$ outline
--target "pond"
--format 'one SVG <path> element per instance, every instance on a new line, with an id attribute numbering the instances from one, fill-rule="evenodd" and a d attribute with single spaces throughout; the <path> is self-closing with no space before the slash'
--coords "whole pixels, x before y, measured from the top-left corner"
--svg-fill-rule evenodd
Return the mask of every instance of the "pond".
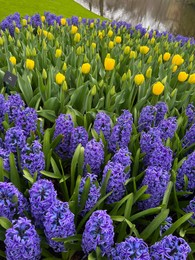
<path id="1" fill-rule="evenodd" d="M 75 0 L 93 12 L 103 16 L 112 20 L 120 20 L 125 21 L 130 23 L 134 26 L 140 23 L 146 28 L 157 29 L 161 31 L 168 31 L 174 34 L 179 34 L 191 37 L 195 37 L 195 6 L 187 4 L 185 0 Z"/>

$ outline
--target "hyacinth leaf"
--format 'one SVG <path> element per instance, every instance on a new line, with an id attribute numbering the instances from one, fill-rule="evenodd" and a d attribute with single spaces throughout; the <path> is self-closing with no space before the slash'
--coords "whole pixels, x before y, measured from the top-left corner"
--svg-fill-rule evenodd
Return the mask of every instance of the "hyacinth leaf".
<path id="1" fill-rule="evenodd" d="M 170 181 L 167 186 L 167 188 L 164 195 L 162 203 L 163 207 L 167 208 L 169 200 L 173 186 L 173 182 L 171 181 Z"/>
<path id="2" fill-rule="evenodd" d="M 80 150 L 80 154 L 78 160 L 78 175 L 82 175 L 81 176 L 83 175 L 83 171 L 84 159 L 84 147 L 81 146 Z"/>
<path id="3" fill-rule="evenodd" d="M 135 236 L 139 238 L 140 236 L 139 232 L 138 231 L 133 223 L 127 219 L 125 219 L 125 221 L 131 230 L 130 234 L 131 236 L 132 232 L 136 235 Z"/>
<path id="4" fill-rule="evenodd" d="M 79 189 L 81 180 L 81 176 L 79 175 L 77 178 L 76 183 L 74 188 L 74 192 L 72 193 L 72 197 L 70 198 L 69 203 L 70 210 L 74 213 L 75 217 L 75 222 L 76 224 L 78 214 L 78 210 L 79 206 L 78 205 Z"/>
<path id="5" fill-rule="evenodd" d="M 134 196 L 134 200 L 133 203 L 134 203 L 139 200 L 140 197 L 144 194 L 148 187 L 149 186 L 145 185 L 143 186 L 137 191 L 136 192 Z"/>
<path id="6" fill-rule="evenodd" d="M 63 134 L 62 136 L 61 134 L 57 136 L 52 142 L 50 146 L 51 149 L 55 149 L 62 139 L 63 138 Z"/>
<path id="7" fill-rule="evenodd" d="M 48 154 L 50 154 L 50 133 L 49 129 L 46 129 L 44 134 L 43 141 L 43 152 L 45 156 L 46 165 L 48 165 L 48 160 L 50 160 L 50 158 L 48 158 Z"/>
<path id="8" fill-rule="evenodd" d="M 29 104 L 29 107 L 32 107 L 36 109 L 37 111 L 40 105 L 41 100 L 40 93 L 36 93 L 38 94 L 34 95 Z"/>
<path id="9" fill-rule="evenodd" d="M 137 176 L 140 164 L 140 147 L 139 150 L 138 148 L 134 159 L 132 173 L 132 177 L 133 177 Z"/>
<path id="10" fill-rule="evenodd" d="M 129 194 L 122 198 L 120 201 L 113 203 L 113 208 L 111 212 L 109 213 L 112 215 L 118 215 L 118 211 L 123 204 L 130 198 L 132 197 L 132 193 L 130 194 Z"/>
<path id="11" fill-rule="evenodd" d="M 82 195 L 81 193 L 80 208 L 79 212 L 80 212 L 84 209 L 86 202 L 88 198 L 88 196 L 90 189 L 90 179 L 89 176 L 86 180 L 83 190 Z"/>
<path id="12" fill-rule="evenodd" d="M 4 172 L 3 159 L 4 158 L 0 157 L 0 182 L 3 182 L 4 180 Z"/>
<path id="13" fill-rule="evenodd" d="M 65 238 L 55 238 L 57 237 L 53 238 L 51 239 L 57 242 L 64 242 L 65 244 L 71 242 L 78 241 L 82 241 L 82 235 L 78 234 L 77 235 L 71 236 L 69 236 Z"/>
<path id="14" fill-rule="evenodd" d="M 15 160 L 14 154 L 12 153 L 11 152 L 9 156 L 10 168 L 10 175 L 9 177 L 11 182 L 21 191 L 22 191 L 22 188 L 19 175 L 16 165 Z"/>
<path id="15" fill-rule="evenodd" d="M 23 177 L 25 178 L 32 184 L 35 182 L 34 179 L 30 173 L 27 169 L 24 169 L 23 172 Z"/>
<path id="16" fill-rule="evenodd" d="M 173 223 L 170 228 L 165 231 L 163 235 L 163 237 L 167 235 L 172 234 L 176 231 L 176 229 L 180 227 L 180 226 L 191 218 L 193 214 L 193 212 L 189 213 L 188 213 L 183 216 Z"/>
<path id="17" fill-rule="evenodd" d="M 73 194 L 75 185 L 76 173 L 76 171 L 78 163 L 80 153 L 81 145 L 82 144 L 79 144 L 76 149 L 73 156 L 71 163 L 71 190 L 70 188 L 71 194 Z"/>
<path id="18" fill-rule="evenodd" d="M 142 232 L 140 235 L 143 240 L 147 240 L 150 236 L 161 224 L 168 216 L 169 214 L 169 209 L 164 209 L 166 210 L 161 211 L 161 213 L 156 216 L 150 223 Z"/>
<path id="19" fill-rule="evenodd" d="M 12 227 L 12 223 L 9 221 L 10 220 L 4 217 L 0 217 L 0 224 L 3 228 L 7 230 L 8 229 Z"/>
<path id="20" fill-rule="evenodd" d="M 71 96 L 69 103 L 69 105 L 73 106 L 76 109 L 82 113 L 85 112 L 86 106 L 86 97 L 89 91 L 88 86 L 86 85 L 81 85 L 83 86 L 79 86 L 74 92 Z"/>
<path id="21" fill-rule="evenodd" d="M 42 110 L 39 110 L 37 111 L 38 115 L 44 118 L 49 120 L 50 122 L 54 123 L 56 118 L 56 115 L 54 111 L 52 110 L 40 109 Z"/>
<path id="22" fill-rule="evenodd" d="M 31 100 L 33 97 L 33 92 L 31 84 L 30 85 L 28 78 L 27 79 L 27 75 L 24 74 L 22 78 L 18 72 L 17 76 L 18 80 L 18 84 L 21 91 L 27 104 L 29 104 Z"/>
<path id="23" fill-rule="evenodd" d="M 47 110 L 47 109 L 51 109 L 51 110 L 55 111 L 56 115 L 57 114 L 60 107 L 60 103 L 58 99 L 59 98 L 53 97 L 49 98 L 48 100 L 44 102 L 44 106 L 43 108 Z"/>
<path id="24" fill-rule="evenodd" d="M 79 232 L 82 227 L 90 216 L 96 209 L 97 208 L 101 205 L 102 202 L 106 200 L 106 198 L 110 196 L 112 192 L 109 192 L 109 193 L 105 195 L 105 196 L 98 200 L 94 207 L 88 212 L 86 214 L 80 222 L 77 228 L 77 232 Z"/>
<path id="25" fill-rule="evenodd" d="M 111 174 L 111 170 L 108 170 L 107 174 L 106 172 L 106 177 L 105 177 L 103 182 L 102 183 L 100 191 L 101 197 L 100 195 L 100 199 L 104 197 L 106 194 L 106 190 L 109 179 Z M 103 200 L 101 205 L 100 203 L 100 207 L 102 208 L 104 204 L 104 202 Z"/>
<path id="26" fill-rule="evenodd" d="M 62 177 L 62 176 L 60 171 L 54 159 L 53 158 L 52 156 L 51 158 L 51 163 L 53 171 L 55 175 L 60 177 L 61 179 Z"/>
<path id="27" fill-rule="evenodd" d="M 0 252 L 0 257 L 3 257 L 1 258 L 6 259 L 6 255 L 1 249 Z"/>
<path id="28" fill-rule="evenodd" d="M 133 215 L 130 217 L 130 221 L 132 221 L 132 222 L 139 218 L 145 217 L 145 216 L 149 215 L 153 215 L 158 213 L 163 208 L 161 207 L 155 207 L 157 208 L 152 208 L 145 210 L 142 211 Z"/>

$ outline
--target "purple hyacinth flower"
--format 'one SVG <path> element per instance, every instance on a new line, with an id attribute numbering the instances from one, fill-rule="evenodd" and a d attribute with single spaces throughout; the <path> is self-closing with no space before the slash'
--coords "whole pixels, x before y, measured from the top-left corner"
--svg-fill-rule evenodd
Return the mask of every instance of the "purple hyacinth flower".
<path id="1" fill-rule="evenodd" d="M 13 94 L 7 97 L 9 98 L 5 101 L 5 113 L 7 113 L 9 118 L 9 121 L 10 123 L 15 122 L 16 117 L 17 119 L 18 112 L 24 109 L 25 105 L 24 101 L 22 100 L 20 95 L 18 94 Z"/>
<path id="2" fill-rule="evenodd" d="M 169 138 L 173 138 L 174 135 L 177 129 L 177 121 L 175 117 L 170 117 L 168 118 L 160 121 L 160 122 L 158 126 L 158 128 L 161 132 L 161 137 L 163 140 L 167 140 Z"/>
<path id="3" fill-rule="evenodd" d="M 42 27 L 42 23 L 40 14 L 34 14 L 31 18 L 31 23 L 33 27 L 38 27 L 38 25 L 41 29 Z"/>
<path id="4" fill-rule="evenodd" d="M 98 143 L 94 138 L 87 143 L 85 148 L 84 153 L 85 166 L 88 164 L 90 167 L 92 175 L 93 174 L 99 175 L 101 171 L 101 165 L 103 164 L 104 160 L 104 148 L 103 144 L 101 140 Z"/>
<path id="5" fill-rule="evenodd" d="M 101 249 L 102 256 L 106 255 L 110 256 L 112 245 L 113 247 L 114 241 L 114 231 L 113 222 L 111 218 L 107 213 L 106 210 L 95 210 L 89 219 L 86 223 L 82 238 L 82 248 L 85 254 L 89 254 L 90 252 L 94 250 L 98 247 Z"/>
<path id="6" fill-rule="evenodd" d="M 94 128 L 97 133 L 98 133 L 99 135 L 101 130 L 104 135 L 105 139 L 108 140 L 110 136 L 111 132 L 111 120 L 109 116 L 105 113 L 103 112 L 99 112 L 96 116 L 94 123 Z"/>
<path id="7" fill-rule="evenodd" d="M 130 172 L 131 160 L 131 154 L 128 148 L 126 147 L 127 148 L 122 148 L 117 151 L 112 158 L 111 161 L 115 163 L 120 163 L 124 167 L 126 174 L 126 176 L 127 180 L 130 176 Z M 127 166 L 129 168 L 127 172 L 126 170 Z"/>
<path id="8" fill-rule="evenodd" d="M 194 222 L 193 222 L 189 220 L 189 221 L 194 227 L 195 224 L 195 197 L 191 200 L 190 201 L 186 208 L 184 208 L 184 210 L 187 214 L 188 213 L 192 212 L 193 214 L 191 218 L 194 220 Z"/>
<path id="9" fill-rule="evenodd" d="M 44 222 L 44 232 L 48 242 L 49 246 L 52 247 L 55 252 L 62 252 L 66 250 L 66 249 L 63 242 L 57 242 L 53 240 L 51 239 L 55 237 L 62 238 L 67 238 L 67 237 L 75 235 L 76 231 L 75 229 L 74 218 L 74 214 L 70 211 L 69 206 L 67 202 L 62 202 L 58 200 L 56 200 L 56 201 L 47 211 Z"/>
<path id="10" fill-rule="evenodd" d="M 60 114 L 56 120 L 54 135 L 54 139 L 55 138 L 59 135 L 62 135 L 63 137 L 61 141 L 56 148 L 56 151 L 59 156 L 63 159 L 66 159 L 70 157 L 69 151 L 70 147 L 70 142 L 71 134 L 73 130 L 74 127 L 71 115 L 67 114 Z"/>
<path id="11" fill-rule="evenodd" d="M 24 169 L 28 169 L 31 175 L 34 176 L 34 174 L 36 171 L 38 175 L 37 176 L 39 180 L 42 176 L 40 172 L 41 171 L 45 169 L 45 158 L 44 154 L 42 150 L 42 145 L 38 142 L 40 141 L 35 140 L 32 144 L 31 146 L 27 145 L 24 148 L 21 153 L 21 168 Z"/>
<path id="12" fill-rule="evenodd" d="M 24 147 L 26 144 L 26 135 L 25 137 L 24 132 L 21 128 L 17 127 L 11 127 L 13 128 L 9 128 L 6 132 L 5 139 L 5 146 L 8 151 L 15 153 L 19 150 L 21 151 Z"/>
<path id="13" fill-rule="evenodd" d="M 188 183 L 186 189 L 187 191 L 191 191 L 193 192 L 195 188 L 195 152 L 189 154 L 187 158 L 183 163 L 179 169 L 178 168 L 178 172 L 176 180 L 176 187 L 178 191 L 183 189 L 185 183 L 184 180 L 184 176 L 185 174 L 188 179 Z"/>
<path id="14" fill-rule="evenodd" d="M 17 117 L 15 121 L 15 125 L 19 127 L 24 130 L 24 133 L 26 137 L 30 136 L 30 133 L 35 131 L 37 127 L 37 123 L 38 117 L 36 110 L 33 108 L 28 107 L 18 112 Z"/>
<path id="15" fill-rule="evenodd" d="M 192 104 L 188 104 L 187 108 L 186 109 L 186 114 L 188 118 L 188 125 L 195 123 L 195 106 Z"/>
<path id="16" fill-rule="evenodd" d="M 149 187 L 148 188 L 146 192 L 151 195 L 149 199 L 142 201 L 138 203 L 139 208 L 144 210 L 147 209 L 154 207 L 159 206 L 162 200 L 167 187 L 168 183 L 170 179 L 170 174 L 165 170 L 159 167 L 151 166 L 146 169 L 144 178 L 141 184 L 141 186 L 147 185 Z"/>
<path id="17" fill-rule="evenodd" d="M 172 259 L 181 259 L 186 260 L 188 255 L 191 251 L 190 247 L 186 241 L 182 238 L 174 236 L 171 234 L 172 235 L 165 236 L 161 241 L 157 242 L 153 245 L 150 248 L 150 253 L 151 259 L 155 260 Z"/>
<path id="18" fill-rule="evenodd" d="M 116 244 L 115 248 L 113 248 L 111 252 L 113 260 L 119 260 L 123 259 L 126 260 L 130 259 L 143 260 L 151 260 L 150 256 L 149 251 L 148 245 L 142 239 L 131 236 L 130 236 L 126 238 L 124 242 L 118 243 Z"/>
<path id="19" fill-rule="evenodd" d="M 110 177 L 108 181 L 106 189 L 106 193 L 108 193 L 112 191 L 112 194 L 107 198 L 106 203 L 109 204 L 113 203 L 120 200 L 124 196 L 125 192 L 125 182 L 127 179 L 127 175 L 124 170 L 124 166 L 122 164 L 109 161 L 105 167 L 103 171 L 102 182 L 103 182 L 106 177 L 109 170 L 111 171 Z"/>
<path id="20" fill-rule="evenodd" d="M 152 128 L 151 127 L 147 133 L 143 131 L 141 134 L 140 143 L 140 145 L 142 153 L 147 153 L 145 154 L 150 155 L 157 146 L 163 145 L 161 135 L 161 131 L 156 127 Z"/>
<path id="21" fill-rule="evenodd" d="M 79 202 L 80 202 L 82 194 L 83 190 L 84 192 L 84 187 L 87 180 L 88 179 L 90 179 L 90 187 L 87 200 L 84 208 L 81 212 L 81 216 L 83 216 L 93 208 L 97 202 L 100 197 L 100 188 L 97 182 L 97 176 L 93 174 L 87 174 L 86 176 L 81 178 L 81 180 L 79 190 Z"/>
<path id="22" fill-rule="evenodd" d="M 6 245 L 6 259 L 9 260 L 14 260 L 18 259 L 23 260 L 37 260 L 41 259 L 41 254 L 40 239 L 36 231 L 34 226 L 32 225 L 30 220 L 26 218 L 21 218 L 21 216 L 18 220 L 14 220 L 13 222 L 13 226 L 10 228 L 6 230 L 5 247 Z"/>
<path id="23" fill-rule="evenodd" d="M 11 183 L 4 182 L 0 182 L 0 216 L 6 217 L 7 218 L 11 221 L 14 217 L 23 216 L 24 216 L 24 211 L 28 211 L 29 210 L 29 206 L 27 201 L 26 199 L 21 192 L 19 192 L 17 188 Z"/>
<path id="24" fill-rule="evenodd" d="M 158 102 L 155 106 L 156 110 L 157 109 L 155 122 L 155 126 L 159 126 L 158 125 L 160 122 L 161 121 L 164 119 L 166 112 L 167 114 L 168 108 L 165 102 Z"/>
<path id="25" fill-rule="evenodd" d="M 186 131 L 186 133 L 182 140 L 182 146 L 185 148 L 190 146 L 195 143 L 195 123 L 188 129 L 190 130 Z"/>
<path id="26" fill-rule="evenodd" d="M 132 131 L 133 118 L 131 113 L 127 110 L 124 110 L 122 114 L 118 117 L 117 122 L 113 128 L 109 139 L 108 146 L 110 151 L 115 153 L 118 149 L 127 147 L 129 145 L 131 133 Z"/>
<path id="27" fill-rule="evenodd" d="M 172 217 L 167 217 L 164 222 L 163 221 L 160 227 L 160 236 L 162 236 L 165 231 L 169 229 L 172 225 L 172 220 L 173 222 Z"/>
<path id="28" fill-rule="evenodd" d="M 5 99 L 3 95 L 4 94 L 0 94 L 0 130 L 3 131 L 3 127 L 2 122 L 4 121 L 5 111 Z"/>
<path id="29" fill-rule="evenodd" d="M 155 122 L 156 115 L 157 111 L 157 108 L 152 106 L 145 106 L 141 111 L 140 116 L 138 122 L 138 130 L 139 132 L 143 131 L 147 131 L 151 129 L 150 128 L 154 126 Z"/>
<path id="30" fill-rule="evenodd" d="M 169 172 L 170 171 L 172 166 L 173 154 L 172 150 L 168 147 L 162 146 L 164 145 L 160 145 L 156 147 L 155 148 L 151 154 L 145 156 L 144 161 L 146 166 L 156 166 L 161 168 L 164 169 Z"/>
<path id="31" fill-rule="evenodd" d="M 70 146 L 69 151 L 70 157 L 72 157 L 78 145 L 80 144 L 84 147 L 85 147 L 88 141 L 88 134 L 85 128 L 81 126 L 78 126 L 80 127 L 73 128 L 70 139 Z"/>
<path id="32" fill-rule="evenodd" d="M 29 201 L 30 199 L 31 213 L 32 215 L 35 220 L 35 222 L 36 226 L 41 227 L 43 227 L 43 223 L 45 218 L 45 215 L 50 206 L 52 206 L 55 202 L 57 198 L 57 192 L 55 191 L 53 183 L 51 181 L 44 179 L 43 179 L 35 182 L 29 191 L 30 196 Z"/>
<path id="33" fill-rule="evenodd" d="M 6 150 L 8 149 L 0 148 L 0 156 L 3 160 L 3 166 L 5 170 L 10 171 L 10 164 L 9 159 L 10 151 Z"/>

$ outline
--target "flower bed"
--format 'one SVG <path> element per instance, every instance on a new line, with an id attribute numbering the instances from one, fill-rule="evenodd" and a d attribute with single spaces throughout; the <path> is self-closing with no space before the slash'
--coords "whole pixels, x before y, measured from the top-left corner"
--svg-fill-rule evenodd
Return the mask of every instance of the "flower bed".
<path id="1" fill-rule="evenodd" d="M 43 16 L 37 15 L 21 18 L 17 13 L 1 22 L 0 43 L 1 54 L 0 59 L 1 106 L 0 123 L 1 130 L 0 155 L 0 224 L 2 247 L 0 255 L 9 259 L 159 259 L 194 259 L 194 215 L 195 211 L 194 198 L 195 139 L 194 135 L 195 121 L 195 88 L 194 39 L 144 29 L 140 24 L 134 28 L 128 23 L 81 19 L 76 17 L 68 19 L 48 13 Z M 15 87 L 3 85 L 3 75 L 8 70 L 17 76 L 17 82 Z"/>

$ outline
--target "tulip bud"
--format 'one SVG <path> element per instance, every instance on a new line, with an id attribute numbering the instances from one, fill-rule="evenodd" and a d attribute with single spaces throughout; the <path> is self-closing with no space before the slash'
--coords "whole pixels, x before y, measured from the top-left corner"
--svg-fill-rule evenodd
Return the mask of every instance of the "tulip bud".
<path id="1" fill-rule="evenodd" d="M 47 49 L 47 45 L 45 39 L 43 39 L 42 42 L 42 46 L 45 51 Z"/>
<path id="2" fill-rule="evenodd" d="M 172 97 L 176 94 L 174 93 L 177 93 L 177 89 L 176 88 L 171 92 L 170 97 Z"/>
<path id="3" fill-rule="evenodd" d="M 147 69 L 146 74 L 147 79 L 148 78 L 151 78 L 152 72 L 152 70 L 151 66 Z"/>
<path id="4" fill-rule="evenodd" d="M 19 47 L 21 47 L 21 43 L 19 39 L 17 41 L 17 47 L 21 48 Z"/>
<path id="5" fill-rule="evenodd" d="M 10 34 L 8 37 L 8 40 L 10 43 L 13 42 L 13 39 Z"/>
<path id="6" fill-rule="evenodd" d="M 103 79 L 99 82 L 99 86 L 100 88 L 103 87 L 104 83 Z"/>
<path id="7" fill-rule="evenodd" d="M 124 73 L 121 79 L 122 79 L 122 82 L 126 81 L 127 77 L 127 75 L 128 74 Z"/>
<path id="8" fill-rule="evenodd" d="M 124 57 L 121 53 L 120 57 L 120 61 L 121 61 L 125 58 Z"/>
<path id="9" fill-rule="evenodd" d="M 77 55 L 81 55 L 82 51 L 82 49 L 80 45 L 76 50 Z"/>
<path id="10" fill-rule="evenodd" d="M 127 79 L 130 79 L 131 77 L 131 70 L 129 69 L 127 73 Z"/>
<path id="11" fill-rule="evenodd" d="M 47 78 L 47 73 L 45 69 L 43 69 L 42 74 L 42 78 L 46 80 Z"/>
<path id="12" fill-rule="evenodd" d="M 2 46 L 4 43 L 3 39 L 4 38 L 0 37 L 0 45 Z"/>
<path id="13" fill-rule="evenodd" d="M 188 67 L 189 72 L 192 68 L 192 64 L 193 65 L 191 61 Z"/>
<path id="14" fill-rule="evenodd" d="M 147 60 L 147 62 L 148 64 L 152 62 L 153 58 L 151 54 Z"/>
<path id="15" fill-rule="evenodd" d="M 67 68 L 67 64 L 64 62 L 62 69 L 64 71 L 66 71 Z"/>
<path id="16" fill-rule="evenodd" d="M 110 91 L 110 95 L 114 95 L 116 93 L 115 88 L 115 86 L 113 86 Z"/>
<path id="17" fill-rule="evenodd" d="M 67 91 L 68 89 L 67 83 L 66 80 L 65 80 L 62 85 L 62 87 L 63 91 Z"/>
<path id="18" fill-rule="evenodd" d="M 36 56 L 37 52 L 36 54 L 36 50 L 37 49 L 33 48 L 31 54 L 33 55 L 31 56 Z"/>
<path id="19" fill-rule="evenodd" d="M 191 63 L 194 59 L 194 54 L 190 56 L 189 60 Z"/>
<path id="20" fill-rule="evenodd" d="M 141 69 L 142 65 L 142 62 L 141 59 L 137 65 L 137 68 L 140 69 Z"/>
<path id="21" fill-rule="evenodd" d="M 59 42 L 56 38 L 55 45 L 56 49 L 60 48 L 59 47 Z"/>
<path id="22" fill-rule="evenodd" d="M 162 54 L 161 54 L 158 59 L 158 63 L 160 63 L 161 64 L 163 60 L 162 58 Z"/>
<path id="23" fill-rule="evenodd" d="M 167 80 L 167 76 L 165 76 L 162 81 L 162 83 L 164 86 Z"/>
<path id="24" fill-rule="evenodd" d="M 16 74 L 16 69 L 14 67 L 12 70 L 12 74 L 16 75 L 17 73 Z"/>
<path id="25" fill-rule="evenodd" d="M 84 59 L 84 63 L 88 63 L 89 61 L 85 53 Z"/>
<path id="26" fill-rule="evenodd" d="M 27 44 L 26 51 L 26 56 L 29 57 L 31 56 L 31 52 L 29 47 L 28 46 Z"/>
<path id="27" fill-rule="evenodd" d="M 94 96 L 96 95 L 97 91 L 96 85 L 94 85 L 91 90 L 91 95 Z"/>

